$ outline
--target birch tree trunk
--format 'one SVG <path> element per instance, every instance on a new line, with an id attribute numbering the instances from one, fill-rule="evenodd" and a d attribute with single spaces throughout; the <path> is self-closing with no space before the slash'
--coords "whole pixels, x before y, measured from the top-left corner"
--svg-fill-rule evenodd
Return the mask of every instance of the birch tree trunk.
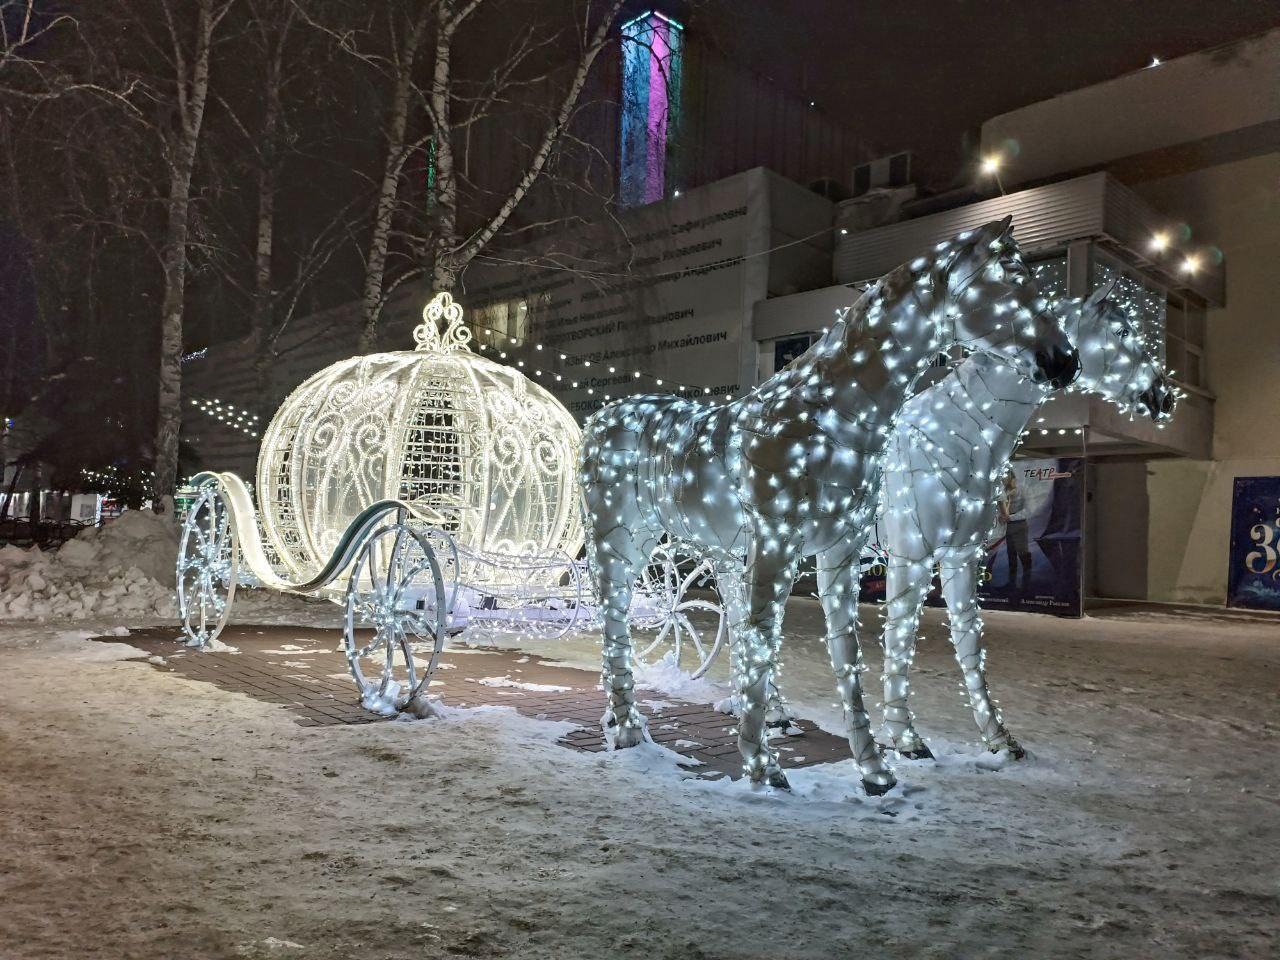
<path id="1" fill-rule="evenodd" d="M 569 125 L 593 65 L 609 41 L 612 27 L 624 0 L 608 0 L 594 29 L 583 37 L 583 47 L 566 91 L 522 174 L 492 217 L 464 241 L 459 241 L 457 234 L 457 184 L 449 140 L 450 122 L 448 109 L 451 96 L 449 45 L 452 40 L 452 29 L 446 33 L 442 27 L 438 39 L 436 71 L 431 93 L 432 108 L 437 118 L 437 202 L 440 208 L 440 220 L 437 226 L 433 272 L 433 286 L 436 291 L 452 290 L 461 272 L 505 225 L 546 168 L 554 149 Z M 466 9 L 451 20 L 453 28 L 477 4 L 470 0 Z M 441 2 L 441 11 L 452 4 Z"/>
<path id="2" fill-rule="evenodd" d="M 155 505 L 160 511 L 175 491 L 178 462 L 178 444 L 181 421 L 181 365 L 191 186 L 209 87 L 212 38 L 219 17 L 214 14 L 214 0 L 196 0 L 197 18 L 193 50 L 188 63 L 177 29 L 172 29 L 179 127 L 168 146 L 168 169 L 167 226 L 161 255 L 164 277 L 155 453 Z M 165 11 L 173 23 L 173 13 L 167 4 Z"/>
<path id="3" fill-rule="evenodd" d="M 386 127 L 386 154 L 378 192 L 372 233 L 366 257 L 365 277 L 362 291 L 360 353 L 373 351 L 382 307 L 386 264 L 401 175 L 406 157 L 406 139 L 411 99 L 414 91 L 412 74 L 427 22 L 427 8 L 424 4 L 408 23 L 395 66 L 394 80 Z"/>
<path id="4" fill-rule="evenodd" d="M 432 292 L 452 291 L 457 282 L 458 272 L 453 266 L 449 255 L 457 242 L 457 183 L 453 152 L 451 116 L 452 82 L 451 46 L 459 18 L 455 13 L 452 3 L 442 0 L 437 7 L 437 27 L 435 61 L 430 92 L 430 101 L 435 131 L 436 192 L 433 237 Z"/>
<path id="5" fill-rule="evenodd" d="M 258 206 L 254 258 L 254 279 L 250 336 L 250 346 L 255 378 L 255 402 L 261 416 L 269 413 L 271 360 L 270 335 L 273 324 L 276 293 L 273 265 L 278 167 L 280 160 L 280 145 L 284 49 L 291 23 L 292 6 L 282 20 L 278 36 L 270 38 L 264 29 L 263 52 L 266 59 L 264 101 L 258 162 L 257 189 Z"/>

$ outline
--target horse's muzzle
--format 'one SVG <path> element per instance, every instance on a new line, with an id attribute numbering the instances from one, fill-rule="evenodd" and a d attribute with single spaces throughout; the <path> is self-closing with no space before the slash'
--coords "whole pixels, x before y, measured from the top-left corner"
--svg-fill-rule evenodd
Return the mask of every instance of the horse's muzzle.
<path id="1" fill-rule="evenodd" d="M 1033 379 L 1037 383 L 1048 383 L 1055 389 L 1063 389 L 1074 381 L 1080 373 L 1081 365 L 1076 349 L 1065 350 L 1056 346 L 1050 351 L 1040 350 L 1035 355 L 1037 369 Z"/>
<path id="2" fill-rule="evenodd" d="M 1138 397 L 1138 402 L 1145 410 L 1152 420 L 1160 422 L 1170 419 L 1175 403 L 1175 393 L 1162 378 L 1156 381 Z"/>

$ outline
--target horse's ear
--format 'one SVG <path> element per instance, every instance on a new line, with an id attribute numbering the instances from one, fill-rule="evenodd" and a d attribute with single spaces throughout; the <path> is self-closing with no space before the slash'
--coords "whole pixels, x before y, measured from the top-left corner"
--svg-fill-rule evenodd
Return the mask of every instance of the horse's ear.
<path id="1" fill-rule="evenodd" d="M 989 222 L 980 227 L 961 234 L 949 245 L 949 256 L 943 272 L 955 283 L 956 275 L 960 274 L 960 287 L 965 286 L 999 254 L 999 250 L 1007 243 L 1012 243 L 1012 215 L 999 220 Z"/>
<path id="2" fill-rule="evenodd" d="M 1119 281 L 1119 277 L 1113 277 L 1111 280 L 1101 285 L 1094 290 L 1088 298 L 1085 304 L 1085 309 L 1095 308 L 1099 306 L 1107 300 L 1114 291 Z"/>
<path id="3" fill-rule="evenodd" d="M 1011 239 L 1013 227 L 1011 214 L 1000 220 L 988 222 L 976 231 L 977 237 L 990 243 L 1002 242 Z"/>

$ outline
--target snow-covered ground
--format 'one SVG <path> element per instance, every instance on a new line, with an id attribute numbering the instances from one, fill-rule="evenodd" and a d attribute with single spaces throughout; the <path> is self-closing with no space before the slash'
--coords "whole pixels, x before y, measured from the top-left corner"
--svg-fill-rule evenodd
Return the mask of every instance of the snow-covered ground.
<path id="1" fill-rule="evenodd" d="M 685 780 L 669 754 L 653 747 L 605 755 L 577 753 L 554 743 L 563 727 L 492 709 L 452 711 L 445 719 L 317 729 L 297 727 L 279 708 L 123 659 L 131 650 L 81 639 L 145 618 L 0 626 L 0 958 L 180 958 L 229 957 L 372 958 L 430 957 L 597 958 L 1062 957 L 1272 957 L 1280 927 L 1280 626 L 1275 620 L 1118 612 L 1077 622 L 994 612 L 988 618 L 992 683 L 1012 729 L 1033 755 L 1005 765 L 979 751 L 934 611 L 916 668 L 919 723 L 941 760 L 898 764 L 902 785 L 885 799 L 864 799 L 848 764 L 796 772 L 794 795 L 767 795 L 737 783 Z M 828 726 L 837 720 L 815 603 L 797 599 L 789 608 L 784 686 L 793 703 Z M 592 637 L 537 645 L 537 651 L 596 666 Z M 869 644 L 870 679 L 879 674 L 878 650 Z M 328 608 L 301 607 L 303 617 L 332 616 Z"/>

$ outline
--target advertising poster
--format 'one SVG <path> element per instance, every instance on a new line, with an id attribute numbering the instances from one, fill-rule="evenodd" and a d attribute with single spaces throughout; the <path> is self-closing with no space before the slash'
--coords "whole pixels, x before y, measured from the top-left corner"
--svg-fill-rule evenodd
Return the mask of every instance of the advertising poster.
<path id="1" fill-rule="evenodd" d="M 980 602 L 984 609 L 1010 609 L 1066 616 L 1082 616 L 1081 582 L 1084 462 L 1080 457 L 1014 461 L 1003 487 L 997 524 L 986 544 L 986 555 L 981 573 Z M 883 602 L 885 595 L 885 572 L 883 563 L 871 558 L 863 564 L 861 599 L 865 602 Z M 927 602 L 931 605 L 943 605 L 936 575 Z"/>
<path id="2" fill-rule="evenodd" d="M 983 608 L 1028 610 L 1077 617 L 1082 615 L 1081 588 L 1083 533 L 1084 460 L 1078 457 L 1035 460 L 1014 460 L 1001 497 L 1000 519 L 988 543 L 980 597 Z"/>
<path id="3" fill-rule="evenodd" d="M 1234 483 L 1228 579 L 1227 606 L 1263 610 L 1280 611 L 1280 488 L 1280 477 L 1238 477 Z"/>

